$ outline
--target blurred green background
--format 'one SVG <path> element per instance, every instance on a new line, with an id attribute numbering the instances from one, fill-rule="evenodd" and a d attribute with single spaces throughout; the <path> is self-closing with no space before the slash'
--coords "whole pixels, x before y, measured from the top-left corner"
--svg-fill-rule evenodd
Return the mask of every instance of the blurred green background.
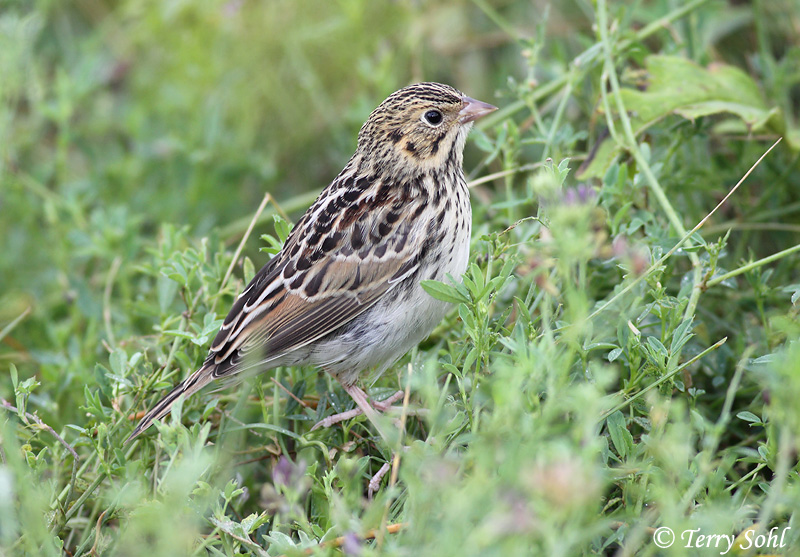
<path id="1" fill-rule="evenodd" d="M 59 382 L 66 376 L 88 382 L 92 369 L 70 369 L 82 354 L 100 358 L 104 350 L 89 331 L 80 339 L 66 333 L 79 320 L 81 329 L 91 329 L 101 323 L 103 288 L 111 254 L 121 258 L 121 272 L 135 274 L 132 262 L 142 255 L 163 222 L 189 227 L 193 236 L 204 236 L 218 226 L 250 219 L 266 191 L 281 201 L 303 192 L 319 192 L 338 172 L 354 150 L 356 133 L 370 111 L 389 93 L 415 80 L 438 80 L 454 84 L 478 98 L 495 100 L 495 92 L 524 62 L 512 38 L 499 31 L 483 11 L 470 2 L 372 2 L 364 0 L 333 2 L 4 1 L 0 18 L 0 232 L 4 252 L 0 260 L 0 323 L 8 323 L 29 306 L 34 312 L 17 330 L 25 339 L 23 346 L 8 338 L 4 349 L 36 369 L 43 364 L 46 380 Z M 539 7 L 520 2 L 507 8 L 534 23 Z M 113 320 L 118 327 L 136 318 L 124 311 Z M 306 198 L 290 208 L 295 218 L 311 201 Z M 245 230 L 241 225 L 224 239 L 232 241 Z M 118 294 L 130 301 L 136 293 L 125 289 Z"/>
<path id="2" fill-rule="evenodd" d="M 20 1 L 3 0 L 0 21 L 0 232 L 4 252 L 0 260 L 0 323 L 7 323 L 31 306 L 34 315 L 20 326 L 29 340 L 21 351 L 38 362 L 69 365 L 71 350 L 103 351 L 101 346 L 73 346 L 80 339 L 59 339 L 55 328 L 76 309 L 90 322 L 100 317 L 102 289 L 110 252 L 122 258 L 125 273 L 164 221 L 187 226 L 200 237 L 218 226 L 249 219 L 266 191 L 279 200 L 322 189 L 338 172 L 354 150 L 356 133 L 370 111 L 389 93 L 415 80 L 436 80 L 451 83 L 474 96 L 502 103 L 495 95 L 510 75 L 524 72 L 525 63 L 513 38 L 500 31 L 483 11 L 470 2 L 371 2 L 364 0 L 334 2 Z M 520 1 L 505 6 L 511 16 L 534 23 L 542 7 Z M 290 207 L 294 216 L 309 203 Z"/>

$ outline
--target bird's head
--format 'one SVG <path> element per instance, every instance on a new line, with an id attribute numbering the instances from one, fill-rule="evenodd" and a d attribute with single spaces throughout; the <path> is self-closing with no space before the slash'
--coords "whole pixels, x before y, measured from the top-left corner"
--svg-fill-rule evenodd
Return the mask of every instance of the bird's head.
<path id="1" fill-rule="evenodd" d="M 465 139 L 475 120 L 495 110 L 494 106 L 468 97 L 449 85 L 429 82 L 411 85 L 393 93 L 375 109 L 361 129 L 358 140 L 358 150 L 363 154 L 369 153 L 373 163 L 383 166 L 392 165 L 423 170 L 445 167 L 450 162 L 460 166 Z"/>

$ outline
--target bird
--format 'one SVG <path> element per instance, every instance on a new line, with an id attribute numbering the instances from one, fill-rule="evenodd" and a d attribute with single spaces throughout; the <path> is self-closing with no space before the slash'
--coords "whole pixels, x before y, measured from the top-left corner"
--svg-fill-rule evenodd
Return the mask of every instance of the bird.
<path id="1" fill-rule="evenodd" d="M 498 109 L 493 105 L 471 98 L 448 84 L 425 82 L 413 84 L 392 93 L 372 112 L 358 133 L 356 152 L 295 225 L 281 250 L 265 264 L 238 296 L 213 341 L 203 365 L 156 403 L 144 416 L 127 439 L 129 443 L 166 414 L 181 395 L 190 396 L 214 381 L 238 377 L 247 372 L 265 371 L 280 366 L 314 365 L 335 377 L 366 417 L 373 419 L 382 404 L 369 401 L 357 382 L 366 373 L 375 378 L 432 332 L 452 306 L 431 296 L 421 287 L 421 281 L 460 277 L 468 265 L 472 212 L 462 161 L 465 142 L 474 121 Z"/>

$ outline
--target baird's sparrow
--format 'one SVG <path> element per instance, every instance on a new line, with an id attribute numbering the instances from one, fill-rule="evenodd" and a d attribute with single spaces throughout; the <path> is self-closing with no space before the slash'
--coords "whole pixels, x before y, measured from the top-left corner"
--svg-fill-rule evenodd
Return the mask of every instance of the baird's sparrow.
<path id="1" fill-rule="evenodd" d="M 462 166 L 462 150 L 474 120 L 496 110 L 494 106 L 472 99 L 452 87 L 436 83 L 418 83 L 393 93 L 373 111 L 359 132 L 356 152 L 339 174 L 299 220 L 282 249 L 255 276 L 235 302 L 211 346 L 204 364 L 164 397 L 144 417 L 128 439 L 133 439 L 166 414 L 179 395 L 189 396 L 217 378 L 227 378 L 249 370 L 308 364 L 318 366 L 335 377 L 364 413 L 374 417 L 374 409 L 356 382 L 363 371 L 375 368 L 380 373 L 430 333 L 449 309 L 449 305 L 428 295 L 419 284 L 423 279 L 443 280 L 448 273 L 458 278 L 467 267 L 471 228 L 471 206 Z"/>

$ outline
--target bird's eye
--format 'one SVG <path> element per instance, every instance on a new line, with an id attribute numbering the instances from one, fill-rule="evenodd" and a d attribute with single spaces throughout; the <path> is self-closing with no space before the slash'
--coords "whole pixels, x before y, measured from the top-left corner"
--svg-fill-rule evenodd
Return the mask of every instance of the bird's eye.
<path id="1" fill-rule="evenodd" d="M 443 118 L 442 113 L 437 110 L 429 110 L 423 114 L 423 120 L 430 125 L 435 126 L 439 125 L 442 121 Z"/>

